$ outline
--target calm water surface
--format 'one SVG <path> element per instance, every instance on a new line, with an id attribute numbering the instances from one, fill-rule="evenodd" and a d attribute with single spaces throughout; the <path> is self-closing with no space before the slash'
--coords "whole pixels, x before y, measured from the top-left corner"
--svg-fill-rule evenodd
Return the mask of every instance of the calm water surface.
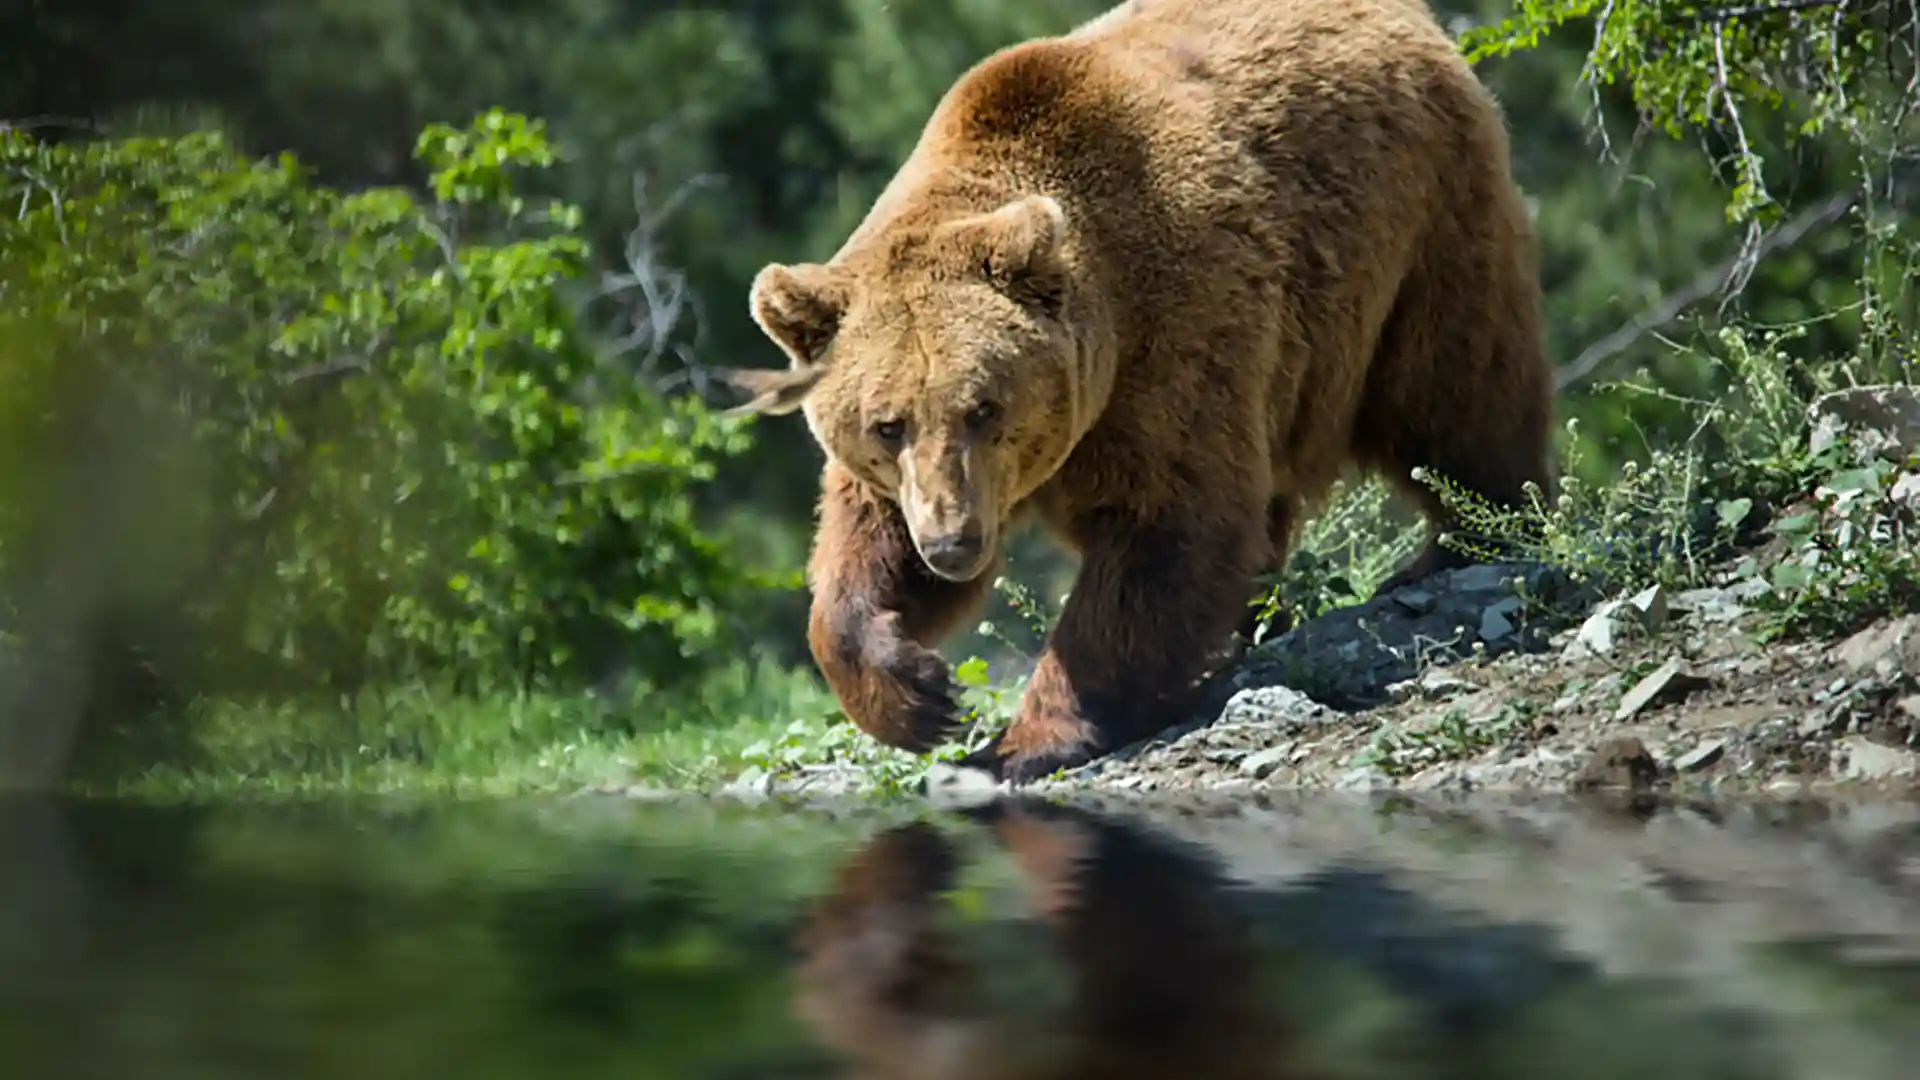
<path id="1" fill-rule="evenodd" d="M 1004 802 L 962 814 L 913 807 L 786 811 L 717 804 L 654 805 L 599 797 L 520 803 L 157 806 L 20 802 L 0 806 L 0 1074 L 22 1080 L 684 1078 L 1494 1078 L 1913 1078 L 1920 1050 L 1920 806 L 1669 808 L 1311 799 L 1143 813 Z"/>

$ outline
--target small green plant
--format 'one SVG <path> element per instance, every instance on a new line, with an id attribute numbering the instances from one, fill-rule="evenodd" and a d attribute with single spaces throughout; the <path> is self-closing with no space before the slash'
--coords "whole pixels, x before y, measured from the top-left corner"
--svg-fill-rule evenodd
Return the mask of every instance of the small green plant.
<path id="1" fill-rule="evenodd" d="M 1035 640 L 1044 640 L 1057 616 L 1057 612 L 1049 612 L 1031 590 L 1011 577 L 1003 575 L 994 579 L 993 588 L 1007 603 Z M 1016 651 L 1025 652 L 1025 648 L 992 622 L 982 622 L 979 629 L 982 636 L 995 640 Z"/>
<path id="2" fill-rule="evenodd" d="M 1761 639 L 1809 636 L 1840 636 L 1853 631 L 1875 618 L 1920 610 L 1920 540 L 1915 531 L 1915 506 L 1894 497 L 1894 482 L 1901 472 L 1893 463 L 1881 460 L 1834 472 L 1817 486 L 1808 505 L 1773 522 L 1772 532 L 1784 542 L 1784 551 L 1766 572 L 1772 588 L 1757 604 L 1769 616 L 1761 628 Z M 1920 462 L 1908 461 L 1908 470 L 1920 469 Z"/>
<path id="3" fill-rule="evenodd" d="M 758 739 L 740 750 L 736 760 L 750 773 L 785 775 L 816 769 L 840 769 L 857 775 L 864 787 L 878 794 L 897 794 L 915 791 L 936 763 L 951 763 L 981 747 L 1005 725 L 989 718 L 1006 710 L 1005 701 L 1018 699 L 1019 686 L 993 687 L 987 679 L 985 662 L 975 659 L 956 666 L 954 674 L 961 687 L 966 719 L 962 737 L 922 755 L 881 745 L 859 730 L 835 707 L 794 718 L 778 734 Z"/>
<path id="4" fill-rule="evenodd" d="M 1531 503 L 1519 508 L 1498 507 L 1440 475 L 1424 471 L 1417 476 L 1463 521 L 1463 529 L 1442 537 L 1441 543 L 1483 557 L 1505 553 L 1565 569 L 1577 581 L 1618 593 L 1656 584 L 1682 589 L 1708 584 L 1733 558 L 1759 540 L 1757 521 L 1810 486 L 1826 463 L 1808 451 L 1808 405 L 1843 376 L 1844 364 L 1809 365 L 1796 361 L 1787 350 L 1809 330 L 1803 325 L 1762 332 L 1727 326 L 1717 333 L 1718 354 L 1705 358 L 1725 389 L 1710 397 L 1685 397 L 1655 386 L 1645 374 L 1606 389 L 1658 398 L 1683 409 L 1692 424 L 1678 444 L 1650 446 L 1643 461 L 1628 460 L 1611 482 L 1593 483 L 1580 478 L 1582 449 L 1577 420 L 1570 420 L 1559 492 L 1550 503 L 1533 490 Z"/>
<path id="5" fill-rule="evenodd" d="M 1257 616 L 1253 645 L 1270 637 L 1275 619 L 1284 610 L 1298 623 L 1338 608 L 1366 602 L 1379 582 L 1417 552 L 1424 535 L 1418 524 L 1393 512 L 1391 488 L 1376 475 L 1339 482 L 1324 506 L 1305 521 L 1282 574 L 1262 577 L 1262 594 L 1253 601 Z"/>
<path id="6" fill-rule="evenodd" d="M 1464 759 L 1488 749 L 1509 743 L 1526 731 L 1536 708 L 1530 703 L 1507 703 L 1488 716 L 1472 719 L 1463 707 L 1451 707 L 1423 727 L 1383 724 L 1376 728 L 1368 746 L 1352 759 L 1355 766 L 1370 766 L 1393 778 L 1405 777 L 1433 764 Z"/>
<path id="7" fill-rule="evenodd" d="M 1700 579 L 1731 530 L 1719 530 L 1703 538 L 1694 527 L 1693 511 L 1702 496 L 1701 458 L 1685 451 L 1655 450 L 1644 467 L 1637 461 L 1626 462 L 1616 483 L 1587 484 L 1576 474 L 1579 441 L 1570 439 L 1570 459 L 1555 499 L 1549 504 L 1536 486 L 1528 485 L 1529 503 L 1519 508 L 1498 507 L 1441 475 L 1421 469 L 1415 478 L 1430 487 L 1459 517 L 1461 528 L 1441 536 L 1441 544 L 1483 558 L 1513 557 L 1565 569 L 1576 583 L 1612 589 L 1631 589 L 1655 582 L 1684 586 Z M 1578 421 L 1569 421 L 1570 434 Z"/>
<path id="8" fill-rule="evenodd" d="M 955 667 L 954 675 L 962 690 L 962 703 L 968 710 L 972 722 L 965 752 L 982 745 L 1010 723 L 1029 679 L 1024 675 L 998 683 L 991 680 L 988 660 L 974 655 Z M 1044 642 L 1058 616 L 1058 606 L 1051 609 L 1029 589 L 1010 576 L 1003 575 L 995 579 L 994 589 L 1007 604 L 1033 641 Z M 996 642 L 1029 665 L 1036 659 L 1032 652 L 996 623 L 988 619 L 978 627 L 981 636 Z M 1063 595 L 1059 605 L 1063 607 L 1067 598 Z"/>

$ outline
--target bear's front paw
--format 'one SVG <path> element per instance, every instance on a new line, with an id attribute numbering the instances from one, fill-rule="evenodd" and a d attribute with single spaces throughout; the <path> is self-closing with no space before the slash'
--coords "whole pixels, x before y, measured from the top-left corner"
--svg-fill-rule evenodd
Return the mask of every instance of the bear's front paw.
<path id="1" fill-rule="evenodd" d="M 935 652 L 903 640 L 894 645 L 880 663 L 866 670 L 859 679 L 859 687 L 843 701 L 843 708 L 857 726 L 881 743 L 916 753 L 924 753 L 951 739 L 962 725 L 956 687 L 946 663 Z"/>
<path id="2" fill-rule="evenodd" d="M 1018 785 L 1045 778 L 1059 770 L 1077 768 L 1101 756 L 1106 750 L 1095 727 L 1069 710 L 1042 707 L 1025 709 L 1008 728 L 986 746 L 962 759 L 960 766 L 988 771 L 999 780 Z"/>

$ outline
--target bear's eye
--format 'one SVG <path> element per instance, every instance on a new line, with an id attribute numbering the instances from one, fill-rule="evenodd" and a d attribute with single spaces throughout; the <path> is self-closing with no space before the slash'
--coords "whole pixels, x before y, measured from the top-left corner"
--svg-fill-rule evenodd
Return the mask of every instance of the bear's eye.
<path id="1" fill-rule="evenodd" d="M 973 429 L 978 430 L 983 428 L 992 423 L 1001 414 L 998 405 L 991 401 L 983 401 L 973 406 L 966 414 L 965 419 L 968 426 Z"/>
<path id="2" fill-rule="evenodd" d="M 874 431 L 877 437 L 884 443 L 891 445 L 896 445 L 904 438 L 905 428 L 904 421 L 897 419 L 889 419 L 877 422 L 874 426 Z"/>

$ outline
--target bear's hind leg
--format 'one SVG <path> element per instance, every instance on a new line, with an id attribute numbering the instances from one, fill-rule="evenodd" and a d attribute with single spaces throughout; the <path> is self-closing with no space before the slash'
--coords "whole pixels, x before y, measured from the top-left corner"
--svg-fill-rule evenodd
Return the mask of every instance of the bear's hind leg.
<path id="1" fill-rule="evenodd" d="M 1531 450 L 1532 439 L 1525 431 L 1509 430 L 1529 426 L 1527 418 L 1509 417 L 1504 424 L 1490 425 L 1507 438 L 1442 438 L 1421 443 L 1418 450 L 1393 459 L 1385 466 L 1398 491 L 1418 503 L 1429 525 L 1430 537 L 1420 552 L 1384 580 L 1374 593 L 1384 595 L 1443 571 L 1475 564 L 1482 558 L 1440 543 L 1442 533 L 1470 536 L 1475 547 L 1496 558 L 1508 557 L 1510 545 L 1503 538 L 1474 535 L 1428 486 L 1412 478 L 1416 467 L 1436 473 L 1454 486 L 1473 493 L 1498 509 L 1517 510 L 1529 504 L 1526 487 L 1531 481 L 1545 497 L 1553 489 L 1543 450 Z"/>
<path id="2" fill-rule="evenodd" d="M 884 745 L 923 753 L 951 736 L 959 724 L 959 710 L 948 666 L 932 647 L 978 611 L 986 599 L 997 571 L 993 566 L 969 582 L 957 583 L 935 576 L 921 561 L 897 506 L 871 492 L 838 465 L 829 465 L 824 476 L 820 521 L 809 568 L 812 589 L 809 646 L 820 670 L 854 725 Z"/>
<path id="3" fill-rule="evenodd" d="M 1018 784 L 1087 762 L 1184 718 L 1195 680 L 1204 673 L 1234 627 L 1270 545 L 1259 512 L 1204 523 L 1170 516 L 1140 521 L 1123 510 L 1088 513 L 1072 526 L 1083 555 L 1075 586 L 1032 675 L 1014 721 L 1004 733 L 965 762 Z M 1229 502 L 1193 492 L 1192 504 L 1216 509 Z"/>
<path id="4" fill-rule="evenodd" d="M 1468 531 L 1428 485 L 1412 478 L 1413 469 L 1425 469 L 1501 509 L 1516 510 L 1528 505 L 1527 485 L 1536 485 L 1542 498 L 1551 498 L 1554 487 L 1549 464 L 1554 376 L 1542 353 L 1536 300 L 1523 263 L 1489 255 L 1474 272 L 1427 272 L 1408 281 L 1376 352 L 1355 434 L 1355 456 L 1364 464 L 1383 471 L 1396 488 L 1419 505 L 1433 533 L 1425 548 L 1375 590 L 1382 595 L 1440 571 L 1476 563 L 1480 558 L 1438 543 L 1441 533 Z M 1500 538 L 1475 536 L 1475 543 L 1499 558 L 1509 554 Z M 1456 250 L 1502 251 L 1500 245 L 1460 240 L 1443 246 Z"/>

